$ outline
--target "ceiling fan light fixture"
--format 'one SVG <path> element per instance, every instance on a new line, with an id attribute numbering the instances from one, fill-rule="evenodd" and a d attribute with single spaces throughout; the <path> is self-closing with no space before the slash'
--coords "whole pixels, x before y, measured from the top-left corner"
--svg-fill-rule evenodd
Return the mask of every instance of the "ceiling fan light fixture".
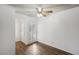
<path id="1" fill-rule="evenodd" d="M 37 12 L 37 16 L 40 17 L 45 16 L 45 17 L 49 15 L 49 14 L 53 12 L 52 10 L 43 8 L 36 8 Z"/>

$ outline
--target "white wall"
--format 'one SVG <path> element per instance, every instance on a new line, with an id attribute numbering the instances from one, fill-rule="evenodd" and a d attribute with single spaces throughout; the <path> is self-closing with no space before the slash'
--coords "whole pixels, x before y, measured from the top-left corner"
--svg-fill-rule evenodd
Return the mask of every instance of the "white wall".
<path id="1" fill-rule="evenodd" d="M 71 9 L 56 13 L 57 14 L 52 14 L 52 15 L 45 18 L 42 18 L 43 22 L 42 20 L 38 25 L 38 41 L 45 43 L 52 46 L 60 49 L 71 53 L 74 54 L 79 54 L 79 7 L 77 7 L 72 9 Z"/>
<path id="2" fill-rule="evenodd" d="M 3 54 L 15 54 L 15 21 L 14 23 L 15 19 L 15 13 L 14 9 L 10 7 L 7 5 L 0 5 L 0 52 L 1 56 Z"/>
<path id="3" fill-rule="evenodd" d="M 16 41 L 21 41 L 25 43 L 25 44 L 29 44 L 30 43 L 35 42 L 35 39 L 32 38 L 32 34 L 31 29 L 34 22 L 35 22 L 33 17 L 31 17 L 18 13 L 16 15 L 16 22 L 15 20 L 16 26 Z"/>

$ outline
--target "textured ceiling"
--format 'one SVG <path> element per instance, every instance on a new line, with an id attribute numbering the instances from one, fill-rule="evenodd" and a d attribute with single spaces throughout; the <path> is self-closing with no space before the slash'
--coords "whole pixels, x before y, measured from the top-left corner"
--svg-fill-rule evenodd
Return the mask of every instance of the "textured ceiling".
<path id="1" fill-rule="evenodd" d="M 53 10 L 53 13 L 59 12 L 65 10 L 79 6 L 78 4 L 10 4 L 10 6 L 14 7 L 17 13 L 19 13 L 33 17 L 37 17 L 36 13 L 37 14 L 36 8 L 40 8 L 39 7 L 43 8 L 47 8 Z"/>

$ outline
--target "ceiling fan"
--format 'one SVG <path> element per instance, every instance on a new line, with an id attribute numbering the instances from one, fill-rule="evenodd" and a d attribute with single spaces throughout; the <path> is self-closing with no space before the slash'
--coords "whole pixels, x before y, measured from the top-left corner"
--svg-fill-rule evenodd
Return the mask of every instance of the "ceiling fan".
<path id="1" fill-rule="evenodd" d="M 36 8 L 37 12 L 37 16 L 39 17 L 44 16 L 45 17 L 52 13 L 53 13 L 52 9 L 48 8 Z"/>

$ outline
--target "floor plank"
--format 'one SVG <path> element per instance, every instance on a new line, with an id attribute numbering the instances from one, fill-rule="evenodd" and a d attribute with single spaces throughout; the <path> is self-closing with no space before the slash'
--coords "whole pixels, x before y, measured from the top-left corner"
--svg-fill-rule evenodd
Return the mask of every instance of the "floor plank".
<path id="1" fill-rule="evenodd" d="M 16 55 L 72 55 L 72 54 L 61 50 L 50 46 L 39 42 L 35 42 L 31 44 L 27 45 L 26 45 L 22 42 L 20 41 L 16 43 Z"/>

